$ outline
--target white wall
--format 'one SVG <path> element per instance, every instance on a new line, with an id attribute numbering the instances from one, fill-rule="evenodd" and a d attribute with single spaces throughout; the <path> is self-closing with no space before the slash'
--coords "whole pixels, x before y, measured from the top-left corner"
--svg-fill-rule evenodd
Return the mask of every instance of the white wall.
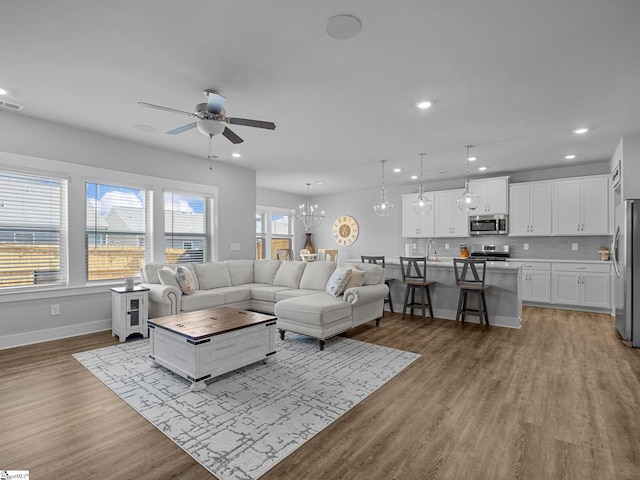
<path id="1" fill-rule="evenodd" d="M 64 172 L 70 179 L 69 191 L 75 200 L 69 204 L 69 261 L 71 283 L 68 288 L 34 292 L 10 293 L 0 292 L 0 348 L 4 348 L 111 328 L 110 285 L 88 286 L 84 281 L 84 212 L 83 189 L 85 176 L 116 181 L 123 178 L 154 187 L 196 185 L 196 189 L 205 192 L 217 190 L 217 257 L 221 260 L 232 258 L 255 258 L 255 225 L 254 220 L 256 201 L 255 171 L 215 162 L 211 171 L 207 160 L 180 154 L 106 136 L 93 132 L 33 119 L 22 115 L 0 112 L 0 163 L 25 168 Z M 60 304 L 60 316 L 50 316 L 51 304 Z M 240 250 L 231 250 L 231 244 L 240 244 Z"/>

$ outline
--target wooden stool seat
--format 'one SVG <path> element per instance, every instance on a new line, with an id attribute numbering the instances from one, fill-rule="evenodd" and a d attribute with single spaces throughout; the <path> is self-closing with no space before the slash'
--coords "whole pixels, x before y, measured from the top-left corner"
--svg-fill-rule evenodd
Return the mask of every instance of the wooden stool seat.
<path id="1" fill-rule="evenodd" d="M 368 263 L 377 264 L 384 268 L 385 268 L 385 256 L 367 256 L 361 255 L 361 263 Z M 391 294 L 391 285 L 395 282 L 396 278 L 389 278 L 385 277 L 385 283 L 389 289 L 387 297 L 383 302 L 388 304 L 391 313 L 394 313 Z"/>
<path id="2" fill-rule="evenodd" d="M 436 282 L 426 280 L 426 267 L 427 257 L 400 257 L 401 269 L 403 281 L 406 285 L 405 296 L 403 306 L 403 319 L 405 318 L 408 307 L 412 316 L 414 313 L 414 309 L 420 309 L 424 318 L 427 307 L 429 311 L 430 317 L 433 318 L 432 304 L 430 294 L 430 286 Z M 420 302 L 415 301 L 416 291 L 420 291 Z"/>
<path id="3" fill-rule="evenodd" d="M 486 263 L 486 259 L 462 259 L 454 258 L 454 270 L 456 282 L 456 287 L 460 290 L 456 318 L 456 325 L 464 321 L 467 314 L 478 316 L 480 325 L 484 327 L 484 325 L 489 326 L 489 321 L 486 303 L 485 292 L 492 287 L 485 284 Z M 467 302 L 469 293 L 477 295 L 477 308 L 475 309 L 468 307 Z"/>

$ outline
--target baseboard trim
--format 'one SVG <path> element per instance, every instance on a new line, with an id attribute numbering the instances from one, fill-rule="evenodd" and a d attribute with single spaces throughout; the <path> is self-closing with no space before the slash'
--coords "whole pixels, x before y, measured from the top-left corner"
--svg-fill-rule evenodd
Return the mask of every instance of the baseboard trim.
<path id="1" fill-rule="evenodd" d="M 79 324 L 66 326 L 11 335 L 7 335 L 0 337 L 0 350 L 12 348 L 66 338 L 103 331 L 111 329 L 112 319 L 101 320 Z"/>

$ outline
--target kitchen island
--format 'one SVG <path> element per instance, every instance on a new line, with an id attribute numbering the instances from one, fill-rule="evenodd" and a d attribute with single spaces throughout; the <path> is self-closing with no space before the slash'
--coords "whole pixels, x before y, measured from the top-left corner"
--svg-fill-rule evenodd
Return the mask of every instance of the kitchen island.
<path id="1" fill-rule="evenodd" d="M 486 293 L 487 306 L 490 325 L 513 328 L 520 328 L 522 315 L 521 268 L 522 262 L 496 261 L 488 261 L 485 284 L 492 286 Z M 434 317 L 455 320 L 459 295 L 459 291 L 455 284 L 455 278 L 452 258 L 442 258 L 438 261 L 427 261 L 427 279 L 436 282 L 430 288 Z M 386 257 L 385 277 L 397 279 L 391 285 L 391 294 L 393 302 L 393 308 L 395 312 L 402 312 L 405 290 L 405 286 L 402 282 L 402 276 L 399 257 Z M 479 319 L 474 316 L 467 316 L 465 322 L 479 323 Z M 470 297 L 470 302 L 476 302 L 475 298 Z M 354 258 L 353 262 L 360 262 Z"/>

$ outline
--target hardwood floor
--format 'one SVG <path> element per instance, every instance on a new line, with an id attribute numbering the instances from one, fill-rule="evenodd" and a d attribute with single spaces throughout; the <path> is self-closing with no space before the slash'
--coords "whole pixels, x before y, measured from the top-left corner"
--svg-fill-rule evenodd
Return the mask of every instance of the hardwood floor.
<path id="1" fill-rule="evenodd" d="M 614 330 L 612 317 L 605 315 L 526 307 L 521 330 L 492 327 L 484 331 L 476 325 L 455 326 L 453 321 L 386 314 L 377 329 L 372 322 L 348 333 L 352 338 L 419 353 L 421 357 L 404 371 L 273 468 L 261 479 L 599 479 L 640 479 L 640 350 L 624 347 Z M 0 352 L 0 469 L 28 469 L 33 479 L 200 479 L 215 478 L 127 405 L 71 357 L 71 353 L 116 344 L 109 331 Z"/>

